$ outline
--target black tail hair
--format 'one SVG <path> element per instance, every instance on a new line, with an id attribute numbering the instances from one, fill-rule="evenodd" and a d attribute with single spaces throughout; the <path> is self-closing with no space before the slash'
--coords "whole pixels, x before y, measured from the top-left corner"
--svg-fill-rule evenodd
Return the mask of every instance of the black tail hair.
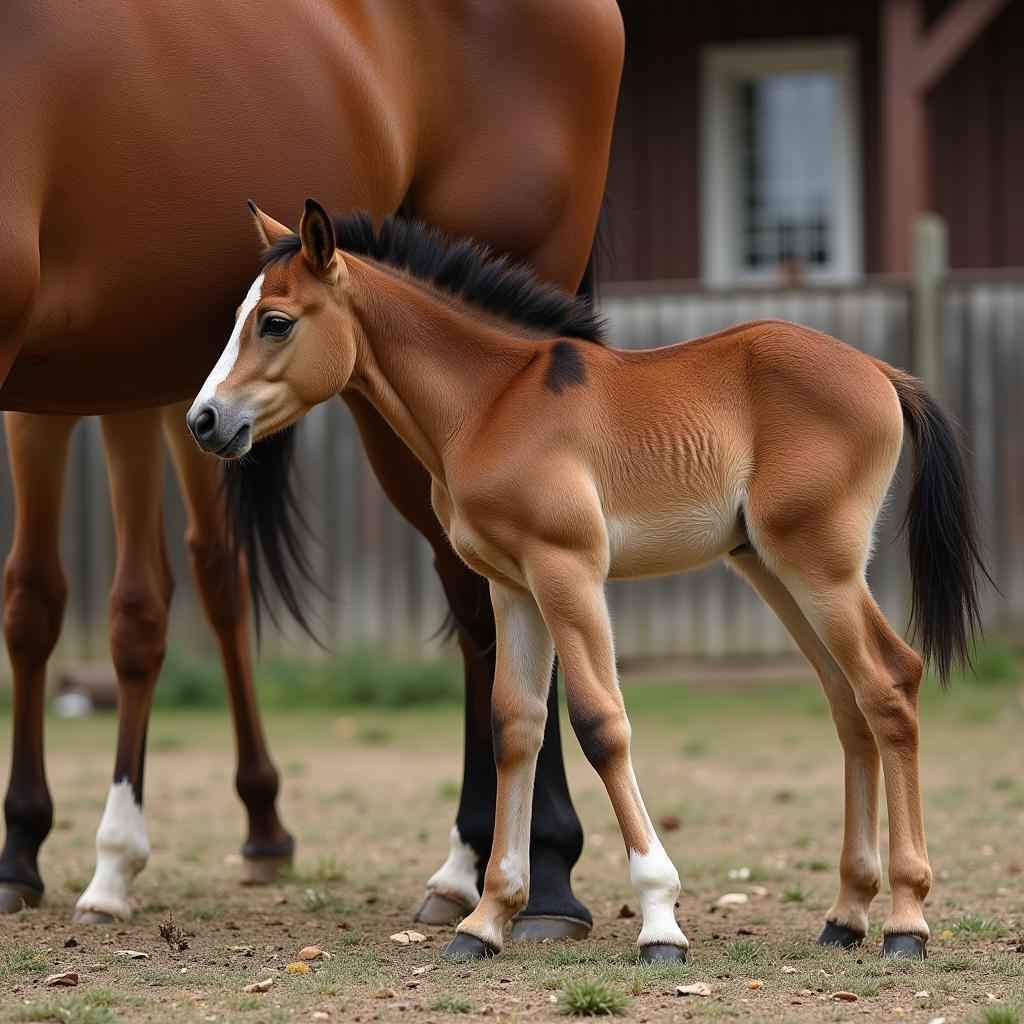
<path id="1" fill-rule="evenodd" d="M 976 500 L 963 451 L 950 418 L 920 380 L 885 364 L 880 364 L 896 391 L 915 452 L 909 503 L 903 526 L 908 542 L 912 589 L 911 626 L 920 639 L 925 658 L 935 666 L 942 686 L 947 686 L 952 668 L 969 667 L 976 635 L 982 631 L 979 586 L 982 577 L 993 582 L 982 556 Z"/>
<path id="2" fill-rule="evenodd" d="M 317 585 L 303 542 L 311 533 L 298 499 L 294 469 L 297 423 L 266 438 L 254 446 L 245 459 L 228 463 L 225 468 L 224 489 L 228 531 L 234 549 L 245 556 L 257 635 L 261 633 L 261 606 L 265 607 L 272 620 L 278 625 L 269 600 L 267 577 L 276 589 L 287 612 L 314 641 L 321 643 L 309 618 L 300 587 L 303 581 Z"/>

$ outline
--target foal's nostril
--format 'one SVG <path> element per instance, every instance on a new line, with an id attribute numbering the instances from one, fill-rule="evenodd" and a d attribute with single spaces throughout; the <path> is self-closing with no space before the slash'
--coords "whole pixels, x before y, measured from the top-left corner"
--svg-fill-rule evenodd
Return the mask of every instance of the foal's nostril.
<path id="1" fill-rule="evenodd" d="M 196 437 L 200 440 L 205 440 L 210 438 L 214 433 L 216 429 L 218 421 L 218 415 L 216 409 L 210 405 L 206 405 L 199 410 L 194 419 L 193 424 L 193 431 Z"/>

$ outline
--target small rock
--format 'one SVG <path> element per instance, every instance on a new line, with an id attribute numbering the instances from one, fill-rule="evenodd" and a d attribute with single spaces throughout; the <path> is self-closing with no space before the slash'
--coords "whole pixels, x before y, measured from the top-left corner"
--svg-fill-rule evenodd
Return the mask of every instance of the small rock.
<path id="1" fill-rule="evenodd" d="M 749 888 L 751 894 L 759 898 L 767 897 L 770 893 L 770 890 L 766 887 L 759 885 L 750 885 Z"/>
<path id="2" fill-rule="evenodd" d="M 790 965 L 784 965 L 782 968 L 782 973 L 789 974 L 798 974 L 798 969 Z"/>
<path id="3" fill-rule="evenodd" d="M 264 980 L 244 986 L 244 992 L 249 993 L 264 993 L 270 990 L 274 984 L 274 978 L 268 978 Z"/>
<path id="4" fill-rule="evenodd" d="M 109 965 L 101 963 L 95 963 L 90 965 L 87 969 L 91 972 L 98 972 L 105 971 L 109 969 Z"/>
<path id="5" fill-rule="evenodd" d="M 310 1018 L 315 1021 L 325 1021 L 330 1019 L 330 1013 L 326 1011 L 313 1011 Z"/>
<path id="6" fill-rule="evenodd" d="M 413 976 L 419 976 L 428 973 L 436 968 L 436 964 L 427 964 L 414 968 L 411 972 Z"/>
<path id="7" fill-rule="evenodd" d="M 288 963 L 284 969 L 286 973 L 293 974 L 302 974 L 309 973 L 311 969 L 308 963 L 301 961 Z"/>
<path id="8" fill-rule="evenodd" d="M 703 997 L 711 996 L 712 990 L 709 984 L 702 982 L 698 982 L 691 985 L 678 986 L 676 990 L 676 995 L 693 995 Z"/>
<path id="9" fill-rule="evenodd" d="M 930 992 L 927 990 L 922 990 L 915 993 L 915 998 L 921 999 L 925 999 L 930 997 Z"/>
<path id="10" fill-rule="evenodd" d="M 764 985 L 763 980 L 759 979 L 752 979 L 748 981 L 748 988 L 754 990 L 761 989 Z"/>
<path id="11" fill-rule="evenodd" d="M 49 987 L 73 987 L 79 985 L 79 976 L 77 972 L 70 971 L 51 975 L 47 977 L 44 984 Z"/>
<path id="12" fill-rule="evenodd" d="M 749 900 L 748 895 L 744 893 L 735 892 L 731 893 L 726 893 L 719 897 L 715 906 L 726 907 L 746 904 Z"/>
<path id="13" fill-rule="evenodd" d="M 636 912 L 627 904 L 623 904 L 620 908 L 617 915 L 618 919 L 631 919 L 636 917 Z"/>
<path id="14" fill-rule="evenodd" d="M 395 990 L 390 988 L 383 988 L 375 991 L 375 998 L 380 999 L 391 999 L 396 998 L 397 994 Z"/>
<path id="15" fill-rule="evenodd" d="M 123 956 L 132 959 L 151 959 L 150 955 L 148 952 L 126 949 L 116 950 L 114 955 Z"/>
<path id="16" fill-rule="evenodd" d="M 946 1018 L 944 1016 L 940 1017 L 932 1018 L 927 1024 L 946 1024 Z"/>
<path id="17" fill-rule="evenodd" d="M 298 954 L 298 959 L 305 961 L 315 960 L 319 958 L 326 959 L 331 959 L 331 954 L 317 946 L 307 946 L 300 950 Z"/>
<path id="18" fill-rule="evenodd" d="M 390 941 L 394 942 L 401 945 L 406 945 L 424 942 L 427 938 L 427 936 L 419 932 L 407 929 L 389 936 Z"/>
<path id="19" fill-rule="evenodd" d="M 65 948 L 70 948 L 77 947 L 79 944 L 77 940 L 72 936 L 65 940 L 64 945 Z"/>
<path id="20" fill-rule="evenodd" d="M 729 869 L 728 876 L 731 880 L 736 880 L 745 881 L 749 880 L 751 873 L 749 867 L 742 867 L 738 868 Z"/>
<path id="21" fill-rule="evenodd" d="M 833 1001 L 853 1002 L 858 1001 L 859 997 L 856 993 L 841 990 L 832 993 L 830 997 Z"/>

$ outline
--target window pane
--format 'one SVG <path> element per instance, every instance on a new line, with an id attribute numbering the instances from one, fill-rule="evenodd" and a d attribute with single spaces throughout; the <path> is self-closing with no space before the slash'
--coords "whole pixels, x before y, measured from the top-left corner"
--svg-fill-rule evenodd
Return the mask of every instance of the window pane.
<path id="1" fill-rule="evenodd" d="M 839 118 L 840 86 L 836 74 L 826 71 L 797 71 L 762 74 L 739 85 L 741 203 L 740 207 L 741 251 L 744 265 L 751 270 L 787 264 L 817 268 L 832 263 L 833 212 L 835 205 L 833 133 Z"/>

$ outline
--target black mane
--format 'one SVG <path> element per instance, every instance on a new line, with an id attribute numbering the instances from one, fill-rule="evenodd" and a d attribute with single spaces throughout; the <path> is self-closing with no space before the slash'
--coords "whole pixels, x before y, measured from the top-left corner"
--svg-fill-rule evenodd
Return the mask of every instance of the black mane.
<path id="1" fill-rule="evenodd" d="M 580 339 L 600 344 L 604 343 L 604 324 L 586 299 L 574 297 L 556 287 L 542 282 L 527 268 L 503 256 L 497 257 L 489 248 L 468 238 L 452 239 L 424 222 L 391 215 L 385 216 L 378 230 L 369 214 L 361 211 L 346 214 L 336 213 L 331 217 L 338 247 L 357 256 L 363 256 L 402 271 L 487 312 L 550 335 Z M 278 238 L 263 254 L 262 267 L 295 255 L 302 247 L 297 233 Z"/>

